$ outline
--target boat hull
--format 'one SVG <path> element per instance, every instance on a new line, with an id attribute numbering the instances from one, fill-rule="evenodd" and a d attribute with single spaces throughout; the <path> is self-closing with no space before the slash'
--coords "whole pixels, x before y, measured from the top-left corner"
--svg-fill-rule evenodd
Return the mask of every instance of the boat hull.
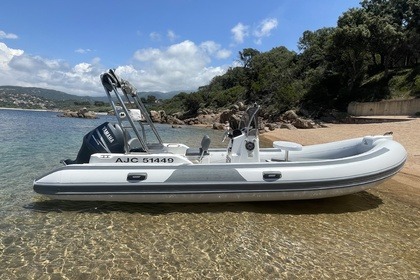
<path id="1" fill-rule="evenodd" d="M 262 201 L 276 201 L 297 200 L 316 199 L 340 196 L 356 193 L 369 189 L 379 184 L 386 179 L 375 182 L 343 187 L 293 190 L 280 189 L 269 191 L 260 191 L 256 189 L 248 192 L 242 191 L 235 192 L 233 191 L 212 191 L 190 192 L 172 192 L 168 193 L 160 192 L 116 192 L 114 191 L 109 193 L 95 192 L 88 193 L 58 192 L 54 194 L 43 194 L 51 199 L 59 200 L 82 201 L 103 201 L 122 202 L 145 203 L 208 203 Z"/>
<path id="2" fill-rule="evenodd" d="M 373 187 L 396 174 L 404 165 L 406 158 L 405 148 L 393 140 L 382 139 L 374 144 L 368 151 L 356 155 L 331 159 L 284 162 L 268 162 L 235 164 L 231 163 L 205 164 L 156 165 L 138 164 L 85 164 L 65 166 L 49 173 L 34 181 L 34 191 L 53 199 L 88 201 L 115 201 L 153 203 L 230 202 L 314 199 L 340 196 L 362 191 Z M 310 147 L 304 156 L 315 153 L 316 149 Z M 342 144 L 328 147 L 334 148 L 342 153 Z M 354 142 L 361 142 L 364 140 L 358 139 Z"/>

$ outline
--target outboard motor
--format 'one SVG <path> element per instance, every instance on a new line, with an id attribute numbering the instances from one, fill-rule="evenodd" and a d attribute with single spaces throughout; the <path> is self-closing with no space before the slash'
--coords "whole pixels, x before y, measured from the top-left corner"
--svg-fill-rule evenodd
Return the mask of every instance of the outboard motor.
<path id="1" fill-rule="evenodd" d="M 97 153 L 124 153 L 124 136 L 123 132 L 121 128 L 118 124 L 112 124 L 108 122 L 105 122 L 84 136 L 82 145 L 78 153 L 76 160 L 72 160 L 68 159 L 63 161 L 66 165 L 88 163 L 92 154 Z"/>

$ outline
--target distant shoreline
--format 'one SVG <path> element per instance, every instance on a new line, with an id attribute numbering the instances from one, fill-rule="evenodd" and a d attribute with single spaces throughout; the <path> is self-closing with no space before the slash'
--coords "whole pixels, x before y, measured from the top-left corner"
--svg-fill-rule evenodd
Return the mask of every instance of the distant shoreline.
<path id="1" fill-rule="evenodd" d="M 2 107 L 0 107 L 1 110 L 13 110 L 28 111 L 32 111 L 49 112 L 60 112 L 56 110 L 40 109 L 32 109 L 18 108 Z"/>
<path id="2" fill-rule="evenodd" d="M 30 111 L 47 112 L 60 113 L 65 111 L 67 110 L 58 110 L 40 109 L 32 109 L 18 108 L 0 107 L 0 110 L 8 110 L 25 111 Z M 109 113 L 103 112 L 95 112 L 96 115 L 106 115 Z"/>

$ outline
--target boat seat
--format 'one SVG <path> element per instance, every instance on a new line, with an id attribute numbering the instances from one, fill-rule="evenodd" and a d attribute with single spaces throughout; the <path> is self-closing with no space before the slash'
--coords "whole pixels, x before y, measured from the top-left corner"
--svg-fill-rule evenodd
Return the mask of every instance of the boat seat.
<path id="1" fill-rule="evenodd" d="M 201 161 L 201 158 L 205 155 L 209 155 L 208 149 L 209 149 L 210 144 L 211 140 L 209 136 L 207 135 L 205 135 L 202 140 L 201 143 L 201 147 L 199 148 L 188 148 L 186 151 L 186 156 L 199 156 Z"/>
<path id="2" fill-rule="evenodd" d="M 302 149 L 302 145 L 297 143 L 285 141 L 274 141 L 273 143 L 273 147 L 276 148 L 278 148 L 285 151 L 285 156 L 284 160 L 273 158 L 272 161 L 289 161 L 289 151 L 301 151 Z"/>

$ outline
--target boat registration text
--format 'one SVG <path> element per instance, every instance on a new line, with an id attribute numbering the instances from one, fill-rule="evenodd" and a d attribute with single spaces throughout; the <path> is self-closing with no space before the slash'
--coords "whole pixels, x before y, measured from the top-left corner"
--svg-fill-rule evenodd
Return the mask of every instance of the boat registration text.
<path id="1" fill-rule="evenodd" d="M 120 158 L 120 157 L 115 160 L 116 163 L 172 163 L 174 162 L 174 158 L 168 157 L 144 157 L 140 158 L 136 157 L 132 157 Z"/>

